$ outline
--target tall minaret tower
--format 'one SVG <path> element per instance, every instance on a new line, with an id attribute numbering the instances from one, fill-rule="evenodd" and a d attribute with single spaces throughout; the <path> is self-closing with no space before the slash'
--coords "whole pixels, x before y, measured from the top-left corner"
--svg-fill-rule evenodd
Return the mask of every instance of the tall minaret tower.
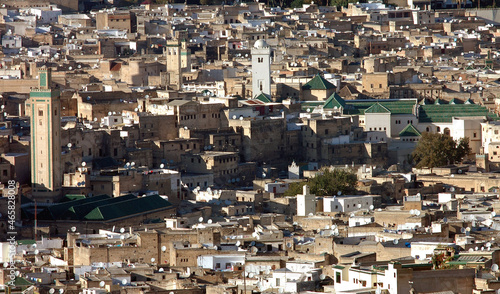
<path id="1" fill-rule="evenodd" d="M 31 170 L 32 192 L 33 199 L 39 202 L 49 203 L 58 201 L 61 195 L 62 178 L 61 161 L 61 145 L 60 134 L 61 130 L 60 111 L 60 91 L 51 89 L 51 70 L 46 68 L 39 69 L 39 87 L 31 90 L 27 111 L 29 111 L 31 132 Z"/>
<path id="2" fill-rule="evenodd" d="M 166 59 L 166 65 L 169 85 L 178 90 L 182 89 L 181 88 L 182 78 L 182 67 L 181 54 L 182 48 L 180 42 L 177 40 L 167 40 L 165 51 Z"/>
<path id="3" fill-rule="evenodd" d="M 262 93 L 270 97 L 271 93 L 270 58 L 271 53 L 271 49 L 269 45 L 263 40 L 258 40 L 254 43 L 254 47 L 251 49 L 252 59 L 252 97 L 254 98 Z"/>

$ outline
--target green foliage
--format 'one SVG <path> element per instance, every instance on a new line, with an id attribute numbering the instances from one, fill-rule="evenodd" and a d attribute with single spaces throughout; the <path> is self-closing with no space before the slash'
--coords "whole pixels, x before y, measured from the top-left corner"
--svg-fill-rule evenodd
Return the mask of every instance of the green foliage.
<path id="1" fill-rule="evenodd" d="M 304 0 L 293 0 L 290 5 L 291 8 L 301 8 L 304 3 Z"/>
<path id="2" fill-rule="evenodd" d="M 283 194 L 286 196 L 294 196 L 303 192 L 302 188 L 305 184 L 309 185 L 311 193 L 320 196 L 328 196 L 337 195 L 339 190 L 342 194 L 351 194 L 356 191 L 357 177 L 354 173 L 344 169 L 335 169 L 331 170 L 327 168 L 321 169 L 322 173 L 311 179 L 307 182 L 303 182 L 293 183 L 289 185 L 289 189 Z"/>
<path id="3" fill-rule="evenodd" d="M 336 6 L 339 11 L 341 8 L 342 7 L 347 7 L 348 5 L 348 3 L 356 3 L 359 1 L 355 0 L 330 0 L 330 6 Z"/>
<path id="4" fill-rule="evenodd" d="M 431 168 L 436 167 L 443 166 L 460 162 L 470 153 L 469 140 L 468 138 L 463 138 L 456 142 L 448 135 L 437 133 L 423 133 L 420 140 L 412 154 L 415 163 L 417 168 L 427 167 Z"/>
<path id="5" fill-rule="evenodd" d="M 437 253 L 432 256 L 432 260 L 433 269 L 446 269 L 450 268 L 450 265 L 446 264 L 453 259 L 451 256 L 448 256 L 444 253 Z"/>

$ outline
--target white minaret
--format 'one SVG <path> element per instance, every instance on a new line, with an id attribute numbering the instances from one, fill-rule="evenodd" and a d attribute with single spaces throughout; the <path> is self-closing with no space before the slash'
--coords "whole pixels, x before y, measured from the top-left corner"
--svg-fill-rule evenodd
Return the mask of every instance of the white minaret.
<path id="1" fill-rule="evenodd" d="M 270 97 L 271 93 L 270 61 L 271 47 L 263 40 L 257 40 L 254 44 L 254 46 L 251 51 L 252 57 L 252 96 L 255 97 L 262 93 Z"/>
<path id="2" fill-rule="evenodd" d="M 310 194 L 309 186 L 305 185 L 303 187 L 303 194 L 299 194 L 295 197 L 297 197 L 297 216 L 307 216 L 311 213 L 314 214 L 316 210 L 316 198 L 314 194 Z"/>

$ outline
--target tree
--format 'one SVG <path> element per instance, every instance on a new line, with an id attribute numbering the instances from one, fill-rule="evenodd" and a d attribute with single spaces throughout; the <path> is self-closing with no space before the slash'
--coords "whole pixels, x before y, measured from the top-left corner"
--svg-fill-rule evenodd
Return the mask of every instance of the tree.
<path id="1" fill-rule="evenodd" d="M 415 163 L 417 168 L 426 167 L 430 168 L 452 164 L 460 162 L 469 154 L 471 150 L 469 146 L 469 138 L 465 137 L 455 142 L 449 135 L 437 133 L 425 133 L 423 133 L 415 149 L 412 154 L 412 158 Z"/>
<path id="2" fill-rule="evenodd" d="M 302 8 L 303 3 L 304 5 L 304 0 L 293 0 L 290 5 L 291 8 Z"/>
<path id="3" fill-rule="evenodd" d="M 289 189 L 283 194 L 286 196 L 294 196 L 303 192 L 302 187 L 307 184 L 310 188 L 310 192 L 318 196 L 329 196 L 336 195 L 339 191 L 343 194 L 350 194 L 356 192 L 357 176 L 349 170 L 341 169 L 334 169 L 324 168 L 316 177 L 312 178 L 307 182 L 303 182 L 293 183 L 289 185 Z"/>

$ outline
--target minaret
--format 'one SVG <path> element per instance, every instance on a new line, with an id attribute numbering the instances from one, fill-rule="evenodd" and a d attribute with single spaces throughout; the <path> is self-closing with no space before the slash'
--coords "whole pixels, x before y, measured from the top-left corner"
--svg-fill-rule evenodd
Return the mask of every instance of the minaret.
<path id="1" fill-rule="evenodd" d="M 269 45 L 263 40 L 258 40 L 254 43 L 254 47 L 251 49 L 252 59 L 252 96 L 254 98 L 262 93 L 270 97 L 271 93 L 270 61 L 271 49 Z"/>
<path id="2" fill-rule="evenodd" d="M 60 91 L 51 89 L 51 70 L 46 68 L 39 69 L 39 87 L 31 90 L 27 110 L 30 117 L 31 145 L 31 170 L 32 192 L 33 199 L 39 202 L 48 203 L 57 202 L 61 194 L 62 171 L 61 168 L 61 146 L 60 133 L 61 129 L 60 114 Z"/>
<path id="3" fill-rule="evenodd" d="M 166 59 L 166 68 L 168 76 L 168 84 L 172 86 L 179 91 L 181 89 L 182 77 L 182 67 L 181 54 L 182 48 L 180 42 L 177 40 L 167 40 L 165 51 Z"/>

